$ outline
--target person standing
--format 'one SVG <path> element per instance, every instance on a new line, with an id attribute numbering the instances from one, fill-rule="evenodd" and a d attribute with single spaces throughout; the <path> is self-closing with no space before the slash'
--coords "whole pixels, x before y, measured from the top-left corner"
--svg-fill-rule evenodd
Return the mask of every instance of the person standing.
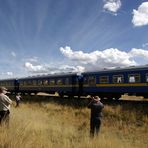
<path id="1" fill-rule="evenodd" d="M 9 119 L 10 109 L 10 104 L 12 104 L 12 100 L 6 95 L 7 91 L 8 90 L 4 87 L 0 87 L 0 124 L 3 122 L 9 123 Z"/>
<path id="2" fill-rule="evenodd" d="M 19 93 L 17 93 L 16 98 L 16 106 L 14 107 L 19 107 L 20 101 L 21 101 L 21 97 Z"/>
<path id="3" fill-rule="evenodd" d="M 88 104 L 88 108 L 92 109 L 91 110 L 90 126 L 90 135 L 92 138 L 93 136 L 94 138 L 95 132 L 97 136 L 100 130 L 102 115 L 102 110 L 104 107 L 103 103 L 100 102 L 100 98 L 97 96 L 94 97 L 92 97 L 92 99 L 90 103 Z"/>

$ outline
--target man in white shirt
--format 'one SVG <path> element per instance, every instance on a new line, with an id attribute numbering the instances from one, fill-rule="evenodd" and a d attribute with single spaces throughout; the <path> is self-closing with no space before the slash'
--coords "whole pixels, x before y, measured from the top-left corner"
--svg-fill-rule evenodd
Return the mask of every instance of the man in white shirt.
<path id="1" fill-rule="evenodd" d="M 19 93 L 17 93 L 16 98 L 16 106 L 14 107 L 19 107 L 20 102 L 22 97 L 21 97 Z"/>
<path id="2" fill-rule="evenodd" d="M 7 89 L 4 87 L 0 87 L 0 124 L 4 121 L 5 122 L 9 122 L 10 107 L 10 104 L 12 104 L 12 100 L 6 95 Z"/>

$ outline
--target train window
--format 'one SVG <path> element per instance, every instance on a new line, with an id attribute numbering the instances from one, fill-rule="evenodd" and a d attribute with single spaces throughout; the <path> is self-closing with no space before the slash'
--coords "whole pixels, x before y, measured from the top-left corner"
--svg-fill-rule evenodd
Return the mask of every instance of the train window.
<path id="1" fill-rule="evenodd" d="M 96 77 L 94 76 L 90 76 L 89 75 L 88 80 L 89 85 L 96 85 Z"/>
<path id="2" fill-rule="evenodd" d="M 129 77 L 129 83 L 135 83 L 140 82 L 140 75 L 138 74 L 130 74 Z"/>
<path id="3" fill-rule="evenodd" d="M 5 82 L 3 82 L 3 86 L 5 86 Z"/>
<path id="4" fill-rule="evenodd" d="M 9 82 L 6 82 L 6 86 L 9 86 Z"/>
<path id="5" fill-rule="evenodd" d="M 52 85 L 56 84 L 55 83 L 55 80 L 50 80 L 49 84 Z"/>
<path id="6" fill-rule="evenodd" d="M 27 85 L 26 81 L 23 81 L 24 85 Z"/>
<path id="7" fill-rule="evenodd" d="M 63 84 L 62 79 L 58 79 L 57 81 L 57 85 L 62 85 Z"/>
<path id="8" fill-rule="evenodd" d="M 66 78 L 65 81 L 65 85 L 68 85 L 69 83 L 69 78 Z"/>
<path id="9" fill-rule="evenodd" d="M 43 84 L 46 85 L 48 85 L 48 80 L 43 80 Z"/>
<path id="10" fill-rule="evenodd" d="M 23 86 L 23 81 L 20 81 L 20 86 Z"/>
<path id="11" fill-rule="evenodd" d="M 38 80 L 38 85 L 42 85 L 43 84 L 42 80 Z"/>
<path id="12" fill-rule="evenodd" d="M 84 84 L 88 84 L 88 77 L 84 77 Z"/>
<path id="13" fill-rule="evenodd" d="M 146 82 L 148 82 L 148 74 L 146 74 Z"/>
<path id="14" fill-rule="evenodd" d="M 100 76 L 100 83 L 109 83 L 109 77 L 107 76 Z"/>
<path id="15" fill-rule="evenodd" d="M 30 80 L 28 80 L 27 83 L 27 85 L 32 85 L 32 81 Z"/>
<path id="16" fill-rule="evenodd" d="M 75 81 L 75 84 L 79 84 L 79 80 L 78 76 L 75 80 L 74 78 L 73 84 Z"/>
<path id="17" fill-rule="evenodd" d="M 123 83 L 124 81 L 123 75 L 114 75 L 113 78 L 113 83 Z"/>
<path id="18" fill-rule="evenodd" d="M 4 86 L 7 86 L 7 82 L 6 83 L 5 81 Z"/>
<path id="19" fill-rule="evenodd" d="M 37 84 L 37 80 L 32 80 L 32 83 L 35 87 Z"/>

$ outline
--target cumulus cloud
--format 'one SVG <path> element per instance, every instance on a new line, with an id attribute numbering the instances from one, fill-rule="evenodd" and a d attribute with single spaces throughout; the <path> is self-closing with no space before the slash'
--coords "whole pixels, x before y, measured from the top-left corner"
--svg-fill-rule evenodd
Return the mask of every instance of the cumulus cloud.
<path id="1" fill-rule="evenodd" d="M 135 10 L 134 8 L 133 13 L 133 17 L 132 22 L 134 25 L 135 26 L 139 26 L 148 25 L 148 2 L 143 2 L 138 8 L 138 10 Z"/>
<path id="2" fill-rule="evenodd" d="M 62 65 L 62 63 L 56 64 L 56 62 L 54 67 L 54 64 L 50 64 L 34 63 L 34 61 L 29 61 L 25 63 L 25 67 L 28 73 L 29 72 L 31 74 L 46 74 L 63 73 L 72 72 L 81 73 L 85 71 L 91 71 L 100 70 L 106 68 L 125 67 L 132 66 L 140 64 L 142 64 L 138 62 L 141 61 L 146 64 L 148 63 L 148 50 L 134 48 L 127 52 L 119 50 L 120 49 L 115 48 L 111 48 L 103 50 L 96 50 L 89 53 L 88 53 L 81 51 L 77 51 L 70 49 L 72 48 L 67 46 L 65 47 L 60 47 L 60 51 L 67 59 L 67 61 L 69 64 Z M 71 62 L 71 66 L 70 64 Z"/>
<path id="3" fill-rule="evenodd" d="M 108 49 L 101 51 L 97 50 L 89 53 L 85 53 L 82 51 L 74 51 L 69 47 L 64 47 L 66 48 L 61 47 L 60 50 L 62 54 L 71 60 L 74 60 L 82 64 L 86 64 L 84 65 L 90 64 L 94 65 L 99 64 L 103 64 L 103 68 L 105 66 L 119 66 L 117 65 L 123 66 L 136 64 L 135 61 L 134 61 L 130 59 L 131 57 L 126 52 L 118 50 L 119 49 L 113 48 Z"/>
<path id="4" fill-rule="evenodd" d="M 141 57 L 147 59 L 148 59 L 148 50 L 139 49 L 133 48 L 129 53 L 130 56 L 133 57 Z"/>
<path id="5" fill-rule="evenodd" d="M 144 58 L 146 59 L 142 61 L 146 63 L 148 62 L 148 50 L 138 49 L 134 48 L 132 49 L 128 52 L 122 51 L 118 49 L 114 48 L 106 49 L 102 51 L 97 50 L 89 53 L 85 53 L 82 51 L 74 51 L 69 47 L 64 47 L 66 48 L 61 47 L 60 50 L 62 54 L 70 60 L 77 62 L 77 64 L 82 65 L 84 66 L 86 70 L 93 70 L 106 68 L 117 67 L 123 67 L 137 65 L 139 64 L 136 61 L 136 60 L 137 57 Z"/>
<path id="6" fill-rule="evenodd" d="M 43 64 L 37 65 L 33 65 L 32 63 L 28 62 L 26 62 L 25 65 L 25 67 L 28 72 L 36 74 L 36 73 L 41 74 L 48 74 L 61 73 L 72 72 L 76 72 L 76 73 L 80 72 L 80 73 L 85 71 L 85 68 L 82 66 L 77 66 L 79 65 L 75 66 L 63 65 L 56 66 L 52 66 Z"/>
<path id="7" fill-rule="evenodd" d="M 47 72 L 43 65 L 33 65 L 32 63 L 28 62 L 25 63 L 25 68 L 29 71 L 35 73 L 39 73 L 37 72 L 42 73 L 46 73 Z"/>
<path id="8" fill-rule="evenodd" d="M 81 51 L 77 51 L 73 52 L 71 48 L 67 46 L 65 48 L 61 47 L 60 48 L 61 53 L 66 57 L 67 57 L 72 60 L 80 61 L 82 63 L 87 64 L 88 62 L 92 63 L 97 61 L 94 60 L 97 59 L 96 56 L 95 52 L 93 52 L 89 54 L 90 53 L 85 53 Z"/>
<path id="9" fill-rule="evenodd" d="M 116 12 L 120 9 L 121 5 L 121 1 L 119 0 L 104 0 L 104 7 L 103 5 L 104 10 L 114 13 L 116 15 L 117 15 Z"/>

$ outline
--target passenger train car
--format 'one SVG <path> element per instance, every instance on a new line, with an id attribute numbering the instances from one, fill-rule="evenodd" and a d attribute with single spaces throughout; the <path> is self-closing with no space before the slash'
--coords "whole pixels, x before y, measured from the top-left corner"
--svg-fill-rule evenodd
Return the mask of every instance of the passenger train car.
<path id="1" fill-rule="evenodd" d="M 148 98 L 148 66 L 142 66 L 138 67 L 118 68 L 91 72 L 87 72 L 80 74 L 82 75 L 77 75 L 77 73 L 57 74 L 52 75 L 38 76 L 29 77 L 17 79 L 10 79 L 0 80 L 0 86 L 4 86 L 5 87 L 12 93 L 18 93 L 16 92 L 25 93 L 29 93 L 29 94 L 33 93 L 44 92 L 54 94 L 56 91 L 61 97 L 64 95 L 73 96 L 77 96 L 98 95 L 100 98 L 105 99 L 113 99 L 113 98 L 117 100 L 125 93 L 129 95 L 143 96 L 144 98 Z"/>
<path id="2" fill-rule="evenodd" d="M 141 67 L 134 67 L 122 68 L 118 68 L 110 70 L 106 70 L 95 72 L 91 72 L 83 73 L 83 79 L 84 77 L 83 84 L 83 92 L 87 94 L 95 94 L 100 96 L 101 99 L 106 98 L 111 99 L 113 98 L 117 100 L 121 97 L 121 95 L 125 94 L 125 93 L 129 95 L 143 96 L 144 98 L 148 98 L 148 66 L 145 66 Z"/>

